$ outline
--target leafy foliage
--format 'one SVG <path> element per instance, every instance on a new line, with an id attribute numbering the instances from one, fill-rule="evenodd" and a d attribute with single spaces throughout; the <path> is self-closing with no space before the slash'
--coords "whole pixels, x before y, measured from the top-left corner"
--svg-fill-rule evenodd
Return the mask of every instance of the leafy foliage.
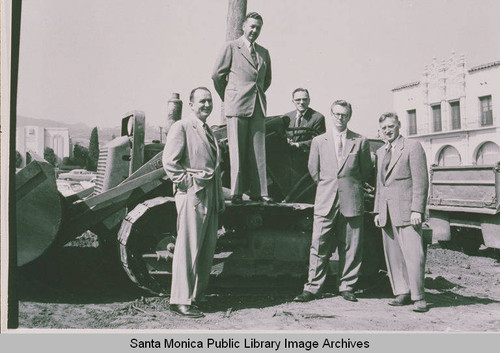
<path id="1" fill-rule="evenodd" d="M 87 170 L 92 171 L 96 171 L 97 169 L 97 164 L 99 156 L 99 147 L 98 134 L 97 127 L 94 127 L 91 133 L 88 152 L 87 165 Z"/>
<path id="2" fill-rule="evenodd" d="M 53 149 L 49 147 L 46 147 L 44 151 L 44 159 L 49 163 L 54 166 L 56 165 L 57 159 Z"/>

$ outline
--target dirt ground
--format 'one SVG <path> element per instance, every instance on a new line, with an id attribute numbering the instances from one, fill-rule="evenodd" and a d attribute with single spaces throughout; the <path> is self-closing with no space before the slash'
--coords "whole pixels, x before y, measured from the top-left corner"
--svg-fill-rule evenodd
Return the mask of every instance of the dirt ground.
<path id="1" fill-rule="evenodd" d="M 189 319 L 176 316 L 168 311 L 168 297 L 157 297 L 149 295 L 133 286 L 119 267 L 105 256 L 101 248 L 92 242 L 83 247 L 67 246 L 54 252 L 49 256 L 19 273 L 19 326 L 23 328 L 133 329 L 286 330 L 383 331 L 500 332 L 500 264 L 497 253 L 493 253 L 491 249 L 482 249 L 477 256 L 470 256 L 458 251 L 443 249 L 436 245 L 430 246 L 427 253 L 426 278 L 426 293 L 431 309 L 428 313 L 414 313 L 410 306 L 394 307 L 386 305 L 392 297 L 388 281 L 382 272 L 377 287 L 358 294 L 359 302 L 351 303 L 334 294 L 330 287 L 326 290 L 323 298 L 307 303 L 292 303 L 293 297 L 301 292 L 303 281 L 286 279 L 279 288 L 265 288 L 262 282 L 239 282 L 242 288 L 234 289 L 222 288 L 218 280 L 212 280 L 207 303 L 203 308 L 207 317 L 200 319 Z"/>

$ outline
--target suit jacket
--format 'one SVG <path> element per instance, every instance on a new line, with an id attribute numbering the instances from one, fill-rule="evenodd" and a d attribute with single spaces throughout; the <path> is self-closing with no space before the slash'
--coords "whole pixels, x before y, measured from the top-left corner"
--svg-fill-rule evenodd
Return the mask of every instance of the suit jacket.
<path id="1" fill-rule="evenodd" d="M 385 226 L 387 222 L 387 213 L 389 213 L 392 224 L 396 226 L 401 226 L 410 225 L 410 216 L 412 211 L 424 214 L 427 200 L 428 190 L 428 178 L 426 158 L 424 150 L 419 142 L 401 137 L 395 141 L 393 146 L 392 157 L 387 171 L 385 184 L 382 178 L 381 173 L 382 165 L 386 152 L 386 147 L 381 147 L 377 152 L 378 166 L 376 195 L 374 209 L 374 213 L 379 214 L 381 225 Z"/>
<path id="2" fill-rule="evenodd" d="M 214 181 L 216 190 L 217 209 L 220 210 L 224 207 L 224 199 L 222 191 L 222 187 L 220 171 L 220 154 L 218 145 L 216 142 L 216 154 L 211 147 L 201 121 L 195 117 L 186 117 L 173 124 L 168 133 L 166 142 L 162 158 L 163 166 L 166 171 L 167 176 L 171 179 L 174 185 L 174 194 L 178 191 L 187 192 L 192 191 L 195 195 L 203 190 Z M 212 132 L 215 141 L 217 141 L 215 137 Z"/>
<path id="3" fill-rule="evenodd" d="M 320 135 L 326 131 L 325 124 L 325 117 L 320 113 L 309 107 L 302 118 L 300 127 L 304 127 L 316 129 Z M 314 136 L 309 132 L 304 132 L 289 130 L 286 136 L 294 142 L 298 142 L 300 147 L 305 147 L 309 148 L 311 144 L 311 141 Z M 296 128 L 296 121 L 297 111 L 295 110 L 284 114 L 291 119 L 288 128 Z"/>
<path id="4" fill-rule="evenodd" d="M 242 37 L 238 39 L 227 42 L 216 61 L 212 77 L 215 88 L 224 103 L 225 116 L 250 117 L 253 115 L 257 96 L 262 104 L 264 116 L 265 115 L 267 104 L 265 92 L 269 87 L 271 83 L 271 62 L 268 50 L 261 46 L 255 43 L 254 45 L 258 62 L 258 66 L 255 65 L 250 53 Z"/>
<path id="5" fill-rule="evenodd" d="M 332 129 L 327 126 L 326 133 L 313 138 L 308 163 L 309 172 L 313 180 L 317 183 L 317 187 L 314 211 L 315 215 L 326 216 L 331 211 L 337 194 L 339 199 L 341 213 L 346 217 L 362 216 L 364 212 L 364 192 L 363 185 L 369 178 L 373 170 L 368 141 L 365 137 L 348 130 L 346 136 L 346 142 L 343 149 L 344 155 L 339 167 L 337 160 Z"/>

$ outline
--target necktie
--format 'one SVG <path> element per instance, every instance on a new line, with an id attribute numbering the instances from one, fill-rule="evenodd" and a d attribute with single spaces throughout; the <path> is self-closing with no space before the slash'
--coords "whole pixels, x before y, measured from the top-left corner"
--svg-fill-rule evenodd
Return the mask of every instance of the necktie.
<path id="1" fill-rule="evenodd" d="M 382 181 L 385 185 L 387 174 L 388 169 L 392 156 L 392 146 L 390 143 L 389 145 L 386 152 L 386 153 L 382 162 L 382 169 L 381 173 L 382 179 Z"/>
<path id="2" fill-rule="evenodd" d="M 303 119 L 303 115 L 301 114 L 300 113 L 297 119 L 296 126 L 296 127 L 300 127 Z"/>
<path id="3" fill-rule="evenodd" d="M 258 62 L 257 57 L 255 51 L 254 45 L 252 43 L 250 46 L 250 53 L 254 63 L 257 68 L 258 66 Z"/>
<path id="4" fill-rule="evenodd" d="M 205 123 L 203 126 L 206 133 L 209 144 L 213 153 L 216 155 L 216 153 L 217 149 L 215 140 L 207 124 Z"/>
<path id="5" fill-rule="evenodd" d="M 338 135 L 338 141 L 337 156 L 337 160 L 339 165 L 340 165 L 343 158 L 343 149 L 342 136 L 340 135 Z"/>

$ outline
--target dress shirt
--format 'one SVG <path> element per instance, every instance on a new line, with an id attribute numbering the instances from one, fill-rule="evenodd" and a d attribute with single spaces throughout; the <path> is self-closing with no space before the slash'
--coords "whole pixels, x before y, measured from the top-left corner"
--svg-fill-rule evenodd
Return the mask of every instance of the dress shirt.
<path id="1" fill-rule="evenodd" d="M 307 110 L 310 108 L 308 108 L 302 113 L 301 113 L 298 111 L 297 110 L 296 116 L 295 127 L 299 127 L 301 126 L 300 123 L 302 123 L 304 119 L 305 114 L 306 116 Z"/>
<path id="2" fill-rule="evenodd" d="M 250 43 L 247 38 L 244 35 L 240 38 L 242 38 L 245 45 L 249 53 L 251 53 L 251 47 L 253 47 L 254 48 L 255 56 L 256 54 L 258 68 L 260 68 L 260 65 L 259 56 L 256 50 L 255 51 L 255 41 L 254 43 Z M 260 97 L 260 93 L 259 96 L 259 100 L 261 109 L 264 114 L 264 118 L 265 117 L 265 113 L 266 111 L 263 104 L 262 100 Z"/>
<path id="3" fill-rule="evenodd" d="M 401 135 L 400 135 L 391 143 L 388 142 L 385 146 L 386 152 L 388 151 L 390 145 L 391 151 L 392 149 L 391 162 L 394 157 L 394 148 L 398 143 L 401 138 Z"/>
<path id="4" fill-rule="evenodd" d="M 345 130 L 339 133 L 338 131 L 334 130 L 333 129 L 333 133 L 335 149 L 336 156 L 339 156 L 339 152 L 338 154 L 339 148 L 339 142 L 342 141 L 342 148 L 343 154 L 345 153 L 345 149 L 347 129 L 345 129 Z M 338 161 L 339 163 L 341 162 L 339 161 Z"/>

